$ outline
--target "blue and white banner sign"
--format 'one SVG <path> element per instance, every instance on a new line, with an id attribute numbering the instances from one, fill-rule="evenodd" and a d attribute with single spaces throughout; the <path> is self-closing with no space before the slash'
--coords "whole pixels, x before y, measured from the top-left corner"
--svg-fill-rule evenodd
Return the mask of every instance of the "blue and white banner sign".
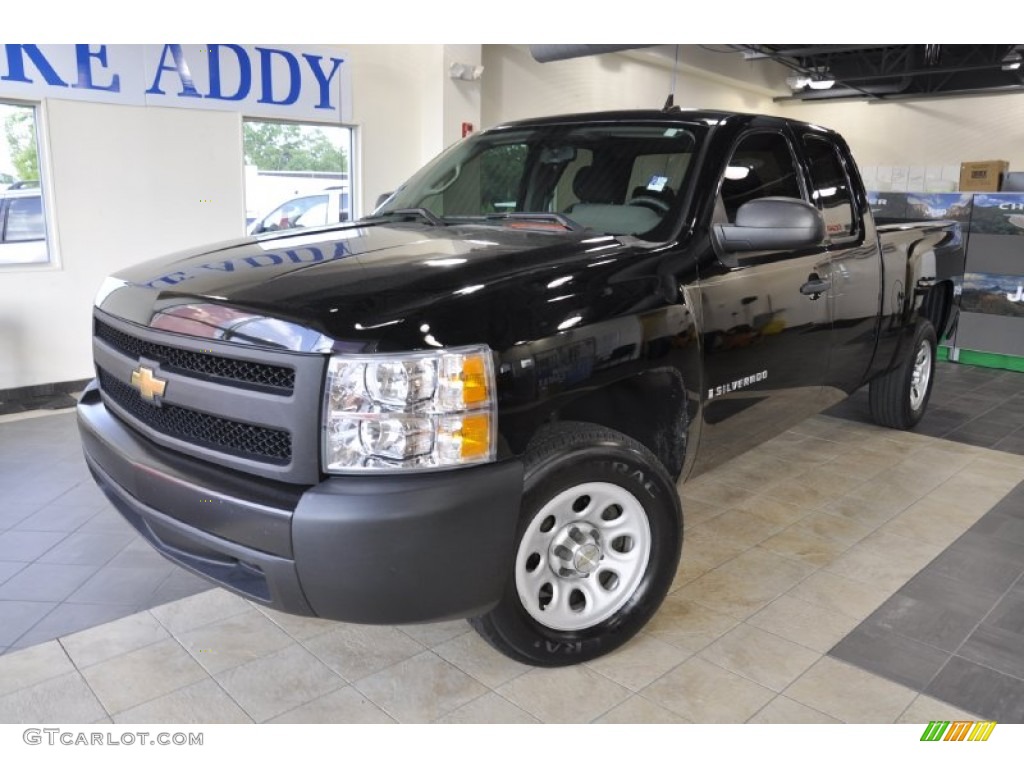
<path id="1" fill-rule="evenodd" d="M 105 45 L 101 44 L 1 44 L 0 49 L 0 97 L 35 100 L 48 98 L 79 100 L 132 105 L 207 109 L 242 112 L 245 116 L 332 123 L 352 123 L 351 70 L 347 55 L 335 48 L 322 46 L 275 46 L 228 44 Z"/>

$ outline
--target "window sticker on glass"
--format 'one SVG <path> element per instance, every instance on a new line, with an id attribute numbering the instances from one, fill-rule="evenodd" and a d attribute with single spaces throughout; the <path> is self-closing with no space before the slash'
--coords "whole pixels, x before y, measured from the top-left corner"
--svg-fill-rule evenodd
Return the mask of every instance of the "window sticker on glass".
<path id="1" fill-rule="evenodd" d="M 665 129 L 664 136 L 669 137 L 673 137 L 680 133 L 682 129 L 674 128 Z"/>
<path id="2" fill-rule="evenodd" d="M 668 176 L 653 175 L 645 188 L 649 191 L 656 192 L 662 192 L 669 180 Z"/>

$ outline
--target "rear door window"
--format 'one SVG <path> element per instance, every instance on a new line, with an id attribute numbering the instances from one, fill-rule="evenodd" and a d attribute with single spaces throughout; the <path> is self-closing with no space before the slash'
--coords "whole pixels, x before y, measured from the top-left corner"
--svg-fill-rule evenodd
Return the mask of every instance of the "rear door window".
<path id="1" fill-rule="evenodd" d="M 839 150 L 831 141 L 817 135 L 805 135 L 804 140 L 804 147 L 807 157 L 814 202 L 820 209 L 825 222 L 827 236 L 832 240 L 847 238 L 856 234 L 856 220 L 854 215 L 850 182 L 840 157 Z"/>

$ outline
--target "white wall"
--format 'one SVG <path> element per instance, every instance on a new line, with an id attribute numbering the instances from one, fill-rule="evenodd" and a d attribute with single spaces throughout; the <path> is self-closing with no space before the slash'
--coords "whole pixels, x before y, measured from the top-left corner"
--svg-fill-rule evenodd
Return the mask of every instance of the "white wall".
<path id="1" fill-rule="evenodd" d="M 0 271 L 0 389 L 85 378 L 91 375 L 90 322 L 91 300 L 104 276 L 126 265 L 206 241 L 217 241 L 238 235 L 244 218 L 240 116 L 234 113 L 122 106 L 50 100 L 43 114 L 49 146 L 48 176 L 43 180 L 52 191 L 50 226 L 56 237 L 51 247 L 59 261 L 59 269 Z"/>
<path id="2" fill-rule="evenodd" d="M 1009 160 L 1011 170 L 1024 170 L 1024 94 L 878 103 L 862 101 L 810 102 L 773 102 L 773 97 L 784 92 L 785 69 L 766 61 L 746 61 L 738 54 L 714 53 L 698 46 L 680 46 L 681 69 L 676 86 L 677 105 L 777 114 L 830 127 L 844 134 L 861 165 L 954 165 L 963 161 L 996 159 Z M 540 64 L 533 60 L 526 45 L 484 45 L 483 50 L 484 75 L 483 120 L 486 127 L 507 120 L 578 111 L 661 107 L 671 84 L 672 48 L 612 54 Z"/>
<path id="3" fill-rule="evenodd" d="M 646 51 L 608 54 L 540 64 L 533 59 L 526 45 L 484 45 L 483 50 L 483 85 L 482 117 L 485 128 L 504 121 L 547 115 L 610 109 L 661 109 L 672 86 L 672 58 Z M 779 111 L 771 101 L 767 85 L 775 72 L 770 62 L 744 62 L 739 55 L 725 59 L 707 58 L 716 56 L 693 46 L 681 46 L 680 57 L 681 68 L 676 80 L 675 103 L 681 106 L 754 112 Z M 709 64 L 720 60 L 724 68 L 719 73 L 703 69 L 697 64 Z"/>
<path id="4" fill-rule="evenodd" d="M 451 64 L 480 65 L 482 61 L 482 45 L 459 44 L 461 45 L 444 45 L 443 71 L 442 72 L 444 108 L 443 145 L 447 147 L 462 138 L 461 129 L 463 121 L 473 125 L 475 130 L 481 130 L 481 122 L 482 80 L 472 81 L 453 79 L 448 74 Z"/>
<path id="5" fill-rule="evenodd" d="M 443 110 L 441 72 L 443 65 L 443 45 L 352 45 L 341 49 L 348 52 L 353 72 L 353 110 L 355 122 L 358 127 L 355 171 L 360 197 L 356 201 L 358 213 L 371 211 L 378 195 L 393 190 L 427 160 L 443 149 Z"/>
<path id="6" fill-rule="evenodd" d="M 106 275 L 133 263 L 193 246 L 243 235 L 245 218 L 241 122 L 239 113 L 202 110 L 122 106 L 49 99 L 42 110 L 47 197 L 58 267 L 42 269 L 0 268 L 0 390 L 91 377 L 90 314 L 93 295 Z M 444 45 L 354 45 L 340 47 L 352 64 L 354 122 L 357 130 L 354 169 L 358 192 L 357 211 L 368 211 L 380 193 L 392 190 L 444 147 L 447 130 L 457 130 L 462 119 L 479 124 L 479 93 L 475 103 L 461 91 L 444 99 L 448 84 Z"/>
<path id="7" fill-rule="evenodd" d="M 863 101 L 830 103 L 786 102 L 779 114 L 832 128 L 843 134 L 860 165 L 951 165 L 974 160 L 1008 160 L 1011 170 L 1024 170 L 1024 93 L 1002 95 L 876 103 Z"/>
<path id="8" fill-rule="evenodd" d="M 461 122 L 469 122 L 480 128 L 481 82 L 452 81 L 447 73 L 450 62 L 480 63 L 481 45 L 357 45 L 346 47 L 352 61 L 355 123 L 361 128 L 357 135 L 362 162 L 356 170 L 361 183 L 363 213 L 371 211 L 379 194 L 393 191 L 423 164 L 460 138 Z"/>

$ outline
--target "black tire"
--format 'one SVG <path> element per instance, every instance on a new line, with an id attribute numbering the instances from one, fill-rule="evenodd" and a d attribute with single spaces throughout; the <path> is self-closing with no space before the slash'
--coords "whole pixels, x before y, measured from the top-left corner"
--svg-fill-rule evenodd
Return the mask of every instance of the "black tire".
<path id="1" fill-rule="evenodd" d="M 923 416 L 927 407 L 935 377 L 935 354 L 937 342 L 934 328 L 928 320 L 922 318 L 917 321 L 913 340 L 904 359 L 897 367 L 871 381 L 869 387 L 869 406 L 874 421 L 881 426 L 906 430 L 916 425 Z M 922 387 L 920 365 L 922 358 L 926 358 L 927 370 L 927 380 Z"/>
<path id="2" fill-rule="evenodd" d="M 674 579 L 682 546 L 683 526 L 679 495 L 667 472 L 649 450 L 626 435 L 591 424 L 562 422 L 540 431 L 525 456 L 525 483 L 513 565 L 502 601 L 486 615 L 469 620 L 472 626 L 490 645 L 514 660 L 537 666 L 554 667 L 582 663 L 610 652 L 632 638 L 657 611 Z M 555 598 L 548 603 L 552 616 L 585 623 L 591 617 L 598 620 L 592 625 L 563 629 L 540 623 L 530 611 L 548 621 L 542 597 L 528 598 L 531 608 L 524 606 L 518 584 L 535 578 L 554 588 Z M 560 550 L 559 541 L 580 546 L 571 561 L 556 561 L 573 567 L 559 575 L 552 564 Z M 578 535 L 592 521 L 592 539 L 582 543 Z M 636 557 L 635 561 L 623 567 L 621 582 L 615 569 L 620 560 Z M 584 607 L 574 616 L 573 595 L 584 597 Z M 631 544 L 629 536 L 619 536 L 622 531 L 640 531 Z M 587 545 L 601 557 L 579 555 Z M 578 490 L 584 487 L 595 489 L 594 499 Z M 644 541 L 643 520 L 649 527 L 649 539 Z M 577 528 L 573 514 L 579 515 L 582 526 Z M 560 519 L 545 531 L 546 522 Z M 535 596 L 524 582 L 524 593 Z M 584 596 L 580 586 L 596 599 Z M 557 516 L 549 511 L 557 504 Z M 572 500 L 567 508 L 563 499 Z"/>

